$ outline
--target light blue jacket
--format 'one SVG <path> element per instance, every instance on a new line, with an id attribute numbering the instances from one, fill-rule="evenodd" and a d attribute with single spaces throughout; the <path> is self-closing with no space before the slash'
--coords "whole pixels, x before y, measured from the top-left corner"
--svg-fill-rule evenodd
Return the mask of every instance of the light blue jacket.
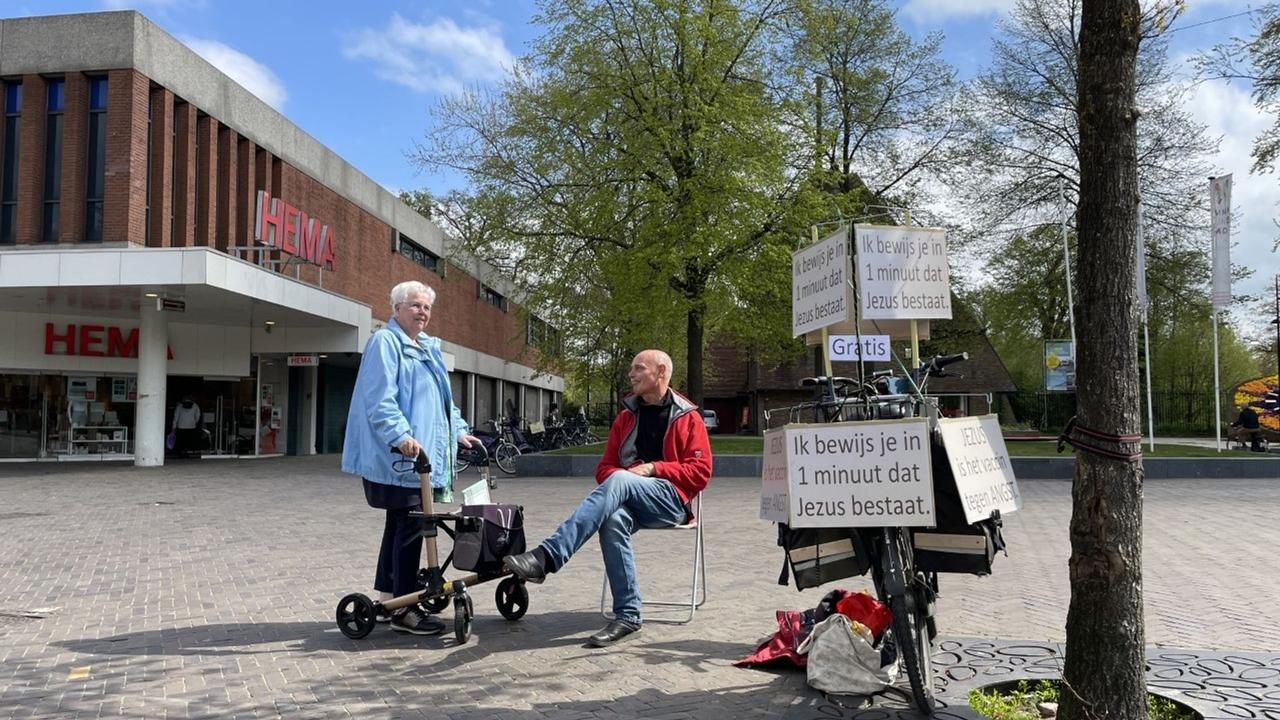
<path id="1" fill-rule="evenodd" d="M 392 454 L 389 450 L 411 436 L 423 445 L 432 463 L 432 487 L 445 487 L 451 479 L 458 439 L 471 430 L 452 401 L 451 387 L 438 339 L 421 332 L 415 344 L 392 318 L 385 327 L 372 335 L 365 348 L 350 405 L 342 458 L 342 470 L 378 483 L 418 488 L 420 479 L 412 471 L 396 473 L 391 464 L 402 456 Z"/>

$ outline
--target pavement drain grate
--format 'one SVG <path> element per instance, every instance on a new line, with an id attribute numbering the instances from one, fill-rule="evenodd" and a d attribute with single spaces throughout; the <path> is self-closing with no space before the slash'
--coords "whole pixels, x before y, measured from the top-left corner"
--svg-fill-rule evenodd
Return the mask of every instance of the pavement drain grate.
<path id="1" fill-rule="evenodd" d="M 1280 653 L 1272 654 L 1168 648 L 1147 648 L 1147 688 L 1151 692 L 1189 706 L 1207 720 L 1280 720 Z M 978 719 L 983 717 L 967 705 L 969 691 L 1011 681 L 1060 678 L 1064 657 L 1065 644 L 1030 641 L 1007 641 L 976 638 L 945 638 L 936 643 L 933 658 L 935 693 L 939 705 L 933 716 L 936 720 Z M 810 701 L 791 706 L 787 718 L 882 720 L 924 718 L 922 714 L 910 707 L 906 692 L 892 691 L 874 697 L 846 696 L 811 697 Z"/>
<path id="2" fill-rule="evenodd" d="M 177 504 L 171 501 L 148 501 L 139 504 L 142 506 L 172 506 Z"/>

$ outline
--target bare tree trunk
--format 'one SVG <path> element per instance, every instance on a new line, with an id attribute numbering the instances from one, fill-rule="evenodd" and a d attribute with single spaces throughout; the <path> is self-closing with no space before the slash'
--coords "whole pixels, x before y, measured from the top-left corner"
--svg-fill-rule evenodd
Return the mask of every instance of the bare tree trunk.
<path id="1" fill-rule="evenodd" d="M 1083 0 L 1078 87 L 1080 120 L 1079 293 L 1076 305 L 1078 338 L 1077 361 L 1078 425 L 1114 436 L 1140 434 L 1134 279 L 1138 187 L 1136 145 L 1135 64 L 1140 35 L 1141 13 L 1138 0 Z M 1061 708 L 1062 720 L 1137 720 L 1147 718 L 1145 682 L 1145 639 L 1142 602 L 1142 469 L 1140 461 L 1114 459 L 1081 450 L 1077 454 L 1070 533 L 1072 550 L 1070 561 L 1071 600 L 1066 625 L 1067 645 Z M 1091 441 L 1119 453 L 1137 453 L 1139 444 Z"/>

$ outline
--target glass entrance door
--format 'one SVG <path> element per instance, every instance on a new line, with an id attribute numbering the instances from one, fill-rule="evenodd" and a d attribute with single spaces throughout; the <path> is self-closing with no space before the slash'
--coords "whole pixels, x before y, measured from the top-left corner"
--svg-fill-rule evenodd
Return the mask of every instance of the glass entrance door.
<path id="1" fill-rule="evenodd" d="M 41 457 L 44 449 L 42 441 L 45 431 L 45 395 L 42 391 L 41 375 L 5 375 L 0 377 L 0 458 L 34 458 Z"/>

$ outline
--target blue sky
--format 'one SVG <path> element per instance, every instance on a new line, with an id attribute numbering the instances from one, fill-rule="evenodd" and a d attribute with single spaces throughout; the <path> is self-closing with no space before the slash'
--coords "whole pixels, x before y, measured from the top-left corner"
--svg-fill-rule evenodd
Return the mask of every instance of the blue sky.
<path id="1" fill-rule="evenodd" d="M 429 110 L 440 95 L 495 81 L 539 31 L 530 21 L 536 9 L 534 0 L 402 1 L 326 2 L 207 0 L 0 0 L 0 17 L 134 8 L 193 48 L 369 176 L 391 190 L 425 187 L 438 192 L 462 184 L 459 177 L 418 173 L 405 156 L 431 124 Z M 1249 150 L 1254 136 L 1270 122 L 1251 107 L 1246 88 L 1219 83 L 1200 87 L 1192 102 L 1191 112 L 1224 139 L 1217 170 L 1234 173 L 1233 203 L 1239 216 L 1233 260 L 1254 266 L 1255 277 L 1236 288 L 1237 292 L 1269 293 L 1280 262 L 1270 248 L 1278 230 L 1272 219 L 1280 214 L 1280 181 L 1274 176 L 1249 176 Z M 944 56 L 967 78 L 986 65 L 995 24 L 1014 0 L 896 0 L 902 27 L 917 37 L 938 29 L 945 34 Z M 1246 0 L 1191 0 L 1171 39 L 1171 56 L 1181 58 L 1233 35 L 1249 34 L 1248 16 L 1214 21 L 1249 9 Z"/>

